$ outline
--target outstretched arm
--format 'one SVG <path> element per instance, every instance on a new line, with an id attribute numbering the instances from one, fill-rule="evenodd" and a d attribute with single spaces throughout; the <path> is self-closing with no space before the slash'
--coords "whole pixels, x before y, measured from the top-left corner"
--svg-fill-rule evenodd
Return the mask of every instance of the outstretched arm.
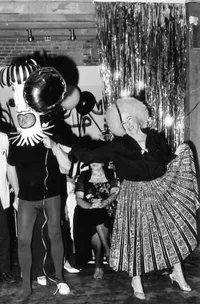
<path id="1" fill-rule="evenodd" d="M 115 147 L 116 144 L 114 140 L 111 142 L 106 143 L 103 145 L 95 149 L 83 148 L 79 146 L 75 145 L 72 148 L 70 152 L 69 153 L 69 157 L 70 161 L 75 162 L 80 161 L 86 164 L 88 164 L 94 162 L 99 162 L 104 163 L 108 161 L 113 160 L 113 151 Z"/>
<path id="2" fill-rule="evenodd" d="M 55 143 L 53 140 L 48 137 L 45 137 L 43 140 L 43 142 L 45 146 L 47 149 L 51 149 L 57 160 L 59 165 L 60 171 L 60 172 L 64 174 L 68 174 L 71 167 L 71 163 L 68 157 L 68 154 L 65 149 L 65 146 Z"/>

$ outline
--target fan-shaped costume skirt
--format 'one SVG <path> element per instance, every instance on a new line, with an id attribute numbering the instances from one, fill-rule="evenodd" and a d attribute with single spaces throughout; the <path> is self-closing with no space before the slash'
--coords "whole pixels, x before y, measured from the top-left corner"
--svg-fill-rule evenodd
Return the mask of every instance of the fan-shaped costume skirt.
<path id="1" fill-rule="evenodd" d="M 138 275 L 152 271 L 160 270 L 171 267 L 176 263 L 186 258 L 195 248 L 197 244 L 197 232 L 196 211 L 199 206 L 199 201 L 196 174 L 192 151 L 186 143 L 184 150 L 172 161 L 168 165 L 167 171 L 164 176 L 148 182 L 136 182 L 124 180 L 121 185 L 121 189 L 117 199 L 118 201 L 111 242 L 110 261 L 110 266 L 116 271 L 126 271 L 131 276 Z"/>

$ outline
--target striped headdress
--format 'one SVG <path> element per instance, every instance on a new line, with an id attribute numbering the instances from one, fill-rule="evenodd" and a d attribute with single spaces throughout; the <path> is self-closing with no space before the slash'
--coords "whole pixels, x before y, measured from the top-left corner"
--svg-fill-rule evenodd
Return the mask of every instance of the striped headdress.
<path id="1" fill-rule="evenodd" d="M 3 87 L 9 87 L 13 85 L 11 84 L 21 84 L 26 81 L 30 74 L 34 71 L 40 67 L 36 62 L 36 61 L 32 59 L 28 59 L 23 63 L 19 62 L 19 63 L 10 64 L 9 66 L 5 67 L 0 70 L 0 86 Z"/>

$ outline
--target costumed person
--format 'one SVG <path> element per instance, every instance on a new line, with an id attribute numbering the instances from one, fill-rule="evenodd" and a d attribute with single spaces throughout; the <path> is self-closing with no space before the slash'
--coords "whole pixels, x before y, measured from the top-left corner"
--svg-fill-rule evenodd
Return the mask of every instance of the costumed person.
<path id="1" fill-rule="evenodd" d="M 169 276 L 172 283 L 177 282 L 181 290 L 188 292 L 192 290 L 186 281 L 183 273 L 181 263 L 197 246 L 197 230 L 196 211 L 199 206 L 199 196 L 193 154 L 188 144 L 184 143 L 178 147 L 174 155 L 164 137 L 155 130 L 147 128 L 147 122 L 149 115 L 147 108 L 143 103 L 132 97 L 126 97 L 118 100 L 107 109 L 106 119 L 111 132 L 115 135 L 112 141 L 103 147 L 92 151 L 79 148 L 74 146 L 68 156 L 71 161 L 80 161 L 86 163 L 114 161 L 117 176 L 121 179 L 120 191 L 117 200 L 117 209 L 112 234 L 109 264 L 114 270 L 127 272 L 132 279 L 131 283 L 136 297 L 141 300 L 146 299 L 142 284 L 141 275 L 149 272 L 172 268 L 172 272 Z"/>
<path id="2" fill-rule="evenodd" d="M 17 199 L 18 191 L 18 182 L 17 175 L 15 169 L 9 166 L 7 162 L 7 158 L 9 149 L 9 145 L 8 136 L 4 133 L 0 132 L 0 229 L 1 233 L 0 234 L 0 282 L 12 283 L 15 281 L 11 273 L 11 263 L 10 240 L 10 236 L 8 224 L 6 211 L 10 206 L 10 199 L 9 182 L 12 187 L 15 196 Z"/>
<path id="3" fill-rule="evenodd" d="M 103 257 L 109 258 L 110 248 L 110 235 L 112 228 L 112 218 L 114 206 L 113 207 L 118 191 L 117 182 L 114 176 L 114 172 L 101 163 L 90 163 L 90 169 L 82 172 L 78 178 L 75 189 L 77 205 L 75 208 L 74 217 L 74 237 L 75 247 L 76 263 L 80 268 L 85 266 L 92 258 L 92 250 L 93 250 L 95 261 L 95 270 L 93 275 L 95 279 L 101 279 L 103 276 Z"/>
<path id="4" fill-rule="evenodd" d="M 28 76 L 39 67 L 33 60 L 23 62 L 19 59 L 6 68 L 1 73 L 1 83 L 6 84 L 12 87 L 14 96 L 18 126 L 16 134 L 10 134 L 10 147 L 8 157 L 8 162 L 12 169 L 16 169 L 19 182 L 19 191 L 18 196 L 19 200 L 18 211 L 18 254 L 22 277 L 22 290 L 18 296 L 18 302 L 23 303 L 27 301 L 32 293 L 31 278 L 31 267 L 32 263 L 31 242 L 35 220 L 39 211 L 43 210 L 48 230 L 48 234 L 51 244 L 51 253 L 55 271 L 55 278 L 51 279 L 57 286 L 56 292 L 65 295 L 70 294 L 70 288 L 66 283 L 63 276 L 63 259 L 64 255 L 63 244 L 61 229 L 61 198 L 63 179 L 62 170 L 59 166 L 57 158 L 57 151 L 52 151 L 46 148 L 43 142 L 44 136 L 55 136 L 54 127 L 49 120 L 48 122 L 43 114 L 47 109 L 41 109 L 42 114 L 29 107 L 24 97 L 24 86 Z M 48 95 L 50 104 L 48 108 L 54 108 L 54 103 L 60 98 L 62 99 L 63 90 L 62 86 L 64 86 L 62 77 L 52 69 L 47 70 L 45 75 L 50 78 L 54 93 L 48 91 L 45 95 L 40 96 L 40 90 L 36 89 L 33 94 L 38 94 L 38 101 Z M 38 83 L 44 85 L 47 83 L 40 78 Z"/>

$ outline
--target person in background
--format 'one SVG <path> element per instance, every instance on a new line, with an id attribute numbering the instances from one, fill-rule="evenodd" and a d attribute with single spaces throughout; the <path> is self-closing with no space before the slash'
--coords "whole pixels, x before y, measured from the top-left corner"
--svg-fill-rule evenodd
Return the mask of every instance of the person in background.
<path id="1" fill-rule="evenodd" d="M 73 267 L 76 266 L 75 261 L 75 256 L 74 239 L 73 228 L 74 210 L 76 205 L 75 192 L 74 194 L 75 186 L 75 177 L 69 177 L 73 175 L 73 172 L 70 172 L 66 177 L 67 197 L 63 212 L 64 216 L 63 223 L 63 240 L 64 244 L 66 244 L 65 248 L 66 248 L 65 252 L 64 267 L 65 270 L 70 273 L 73 274 L 79 273 L 80 269 Z M 64 229 L 65 227 L 66 225 L 66 229 Z"/>
<path id="2" fill-rule="evenodd" d="M 116 215 L 113 227 L 109 262 L 111 267 L 116 271 L 125 271 L 132 277 L 131 284 L 133 288 L 135 297 L 141 300 L 145 299 L 141 276 L 145 273 L 171 268 L 172 272 L 169 276 L 172 283 L 176 282 L 182 290 L 188 292 L 192 290 L 186 281 L 183 273 L 181 264 L 184 260 L 197 246 L 197 230 L 196 211 L 199 207 L 199 196 L 193 154 L 189 145 L 185 143 L 179 146 L 174 154 L 163 135 L 152 129 L 147 128 L 149 113 L 146 106 L 136 98 L 126 97 L 118 100 L 107 109 L 106 118 L 109 127 L 114 136 L 113 140 L 101 148 L 93 150 L 83 149 L 77 146 L 67 150 L 69 154 L 66 163 L 66 170 L 70 162 L 80 161 L 86 163 L 100 162 L 104 163 L 110 160 L 114 163 L 117 175 L 121 182 L 120 190 L 117 200 L 117 206 Z"/>
<path id="3" fill-rule="evenodd" d="M 91 250 L 93 250 L 95 259 L 95 264 L 94 279 L 101 279 L 103 276 L 103 259 L 104 253 L 108 261 L 110 250 L 110 239 L 111 223 L 112 223 L 109 212 L 112 208 L 112 203 L 115 201 L 118 191 L 117 183 L 112 170 L 106 169 L 102 163 L 90 163 L 90 169 L 81 173 L 77 181 L 75 190 L 77 205 L 75 208 L 74 219 L 74 237 L 75 247 L 76 263 L 80 268 L 85 266 L 91 259 Z"/>
<path id="4" fill-rule="evenodd" d="M 0 237 L 0 282 L 12 283 L 15 281 L 11 273 L 11 258 L 10 241 L 10 237 L 8 224 L 6 211 L 10 206 L 10 199 L 9 182 L 12 187 L 15 196 L 17 199 L 18 191 L 18 181 L 15 169 L 9 166 L 7 162 L 7 157 L 9 148 L 9 144 L 8 137 L 4 132 L 0 132 L 0 232 L 1 230 Z"/>

